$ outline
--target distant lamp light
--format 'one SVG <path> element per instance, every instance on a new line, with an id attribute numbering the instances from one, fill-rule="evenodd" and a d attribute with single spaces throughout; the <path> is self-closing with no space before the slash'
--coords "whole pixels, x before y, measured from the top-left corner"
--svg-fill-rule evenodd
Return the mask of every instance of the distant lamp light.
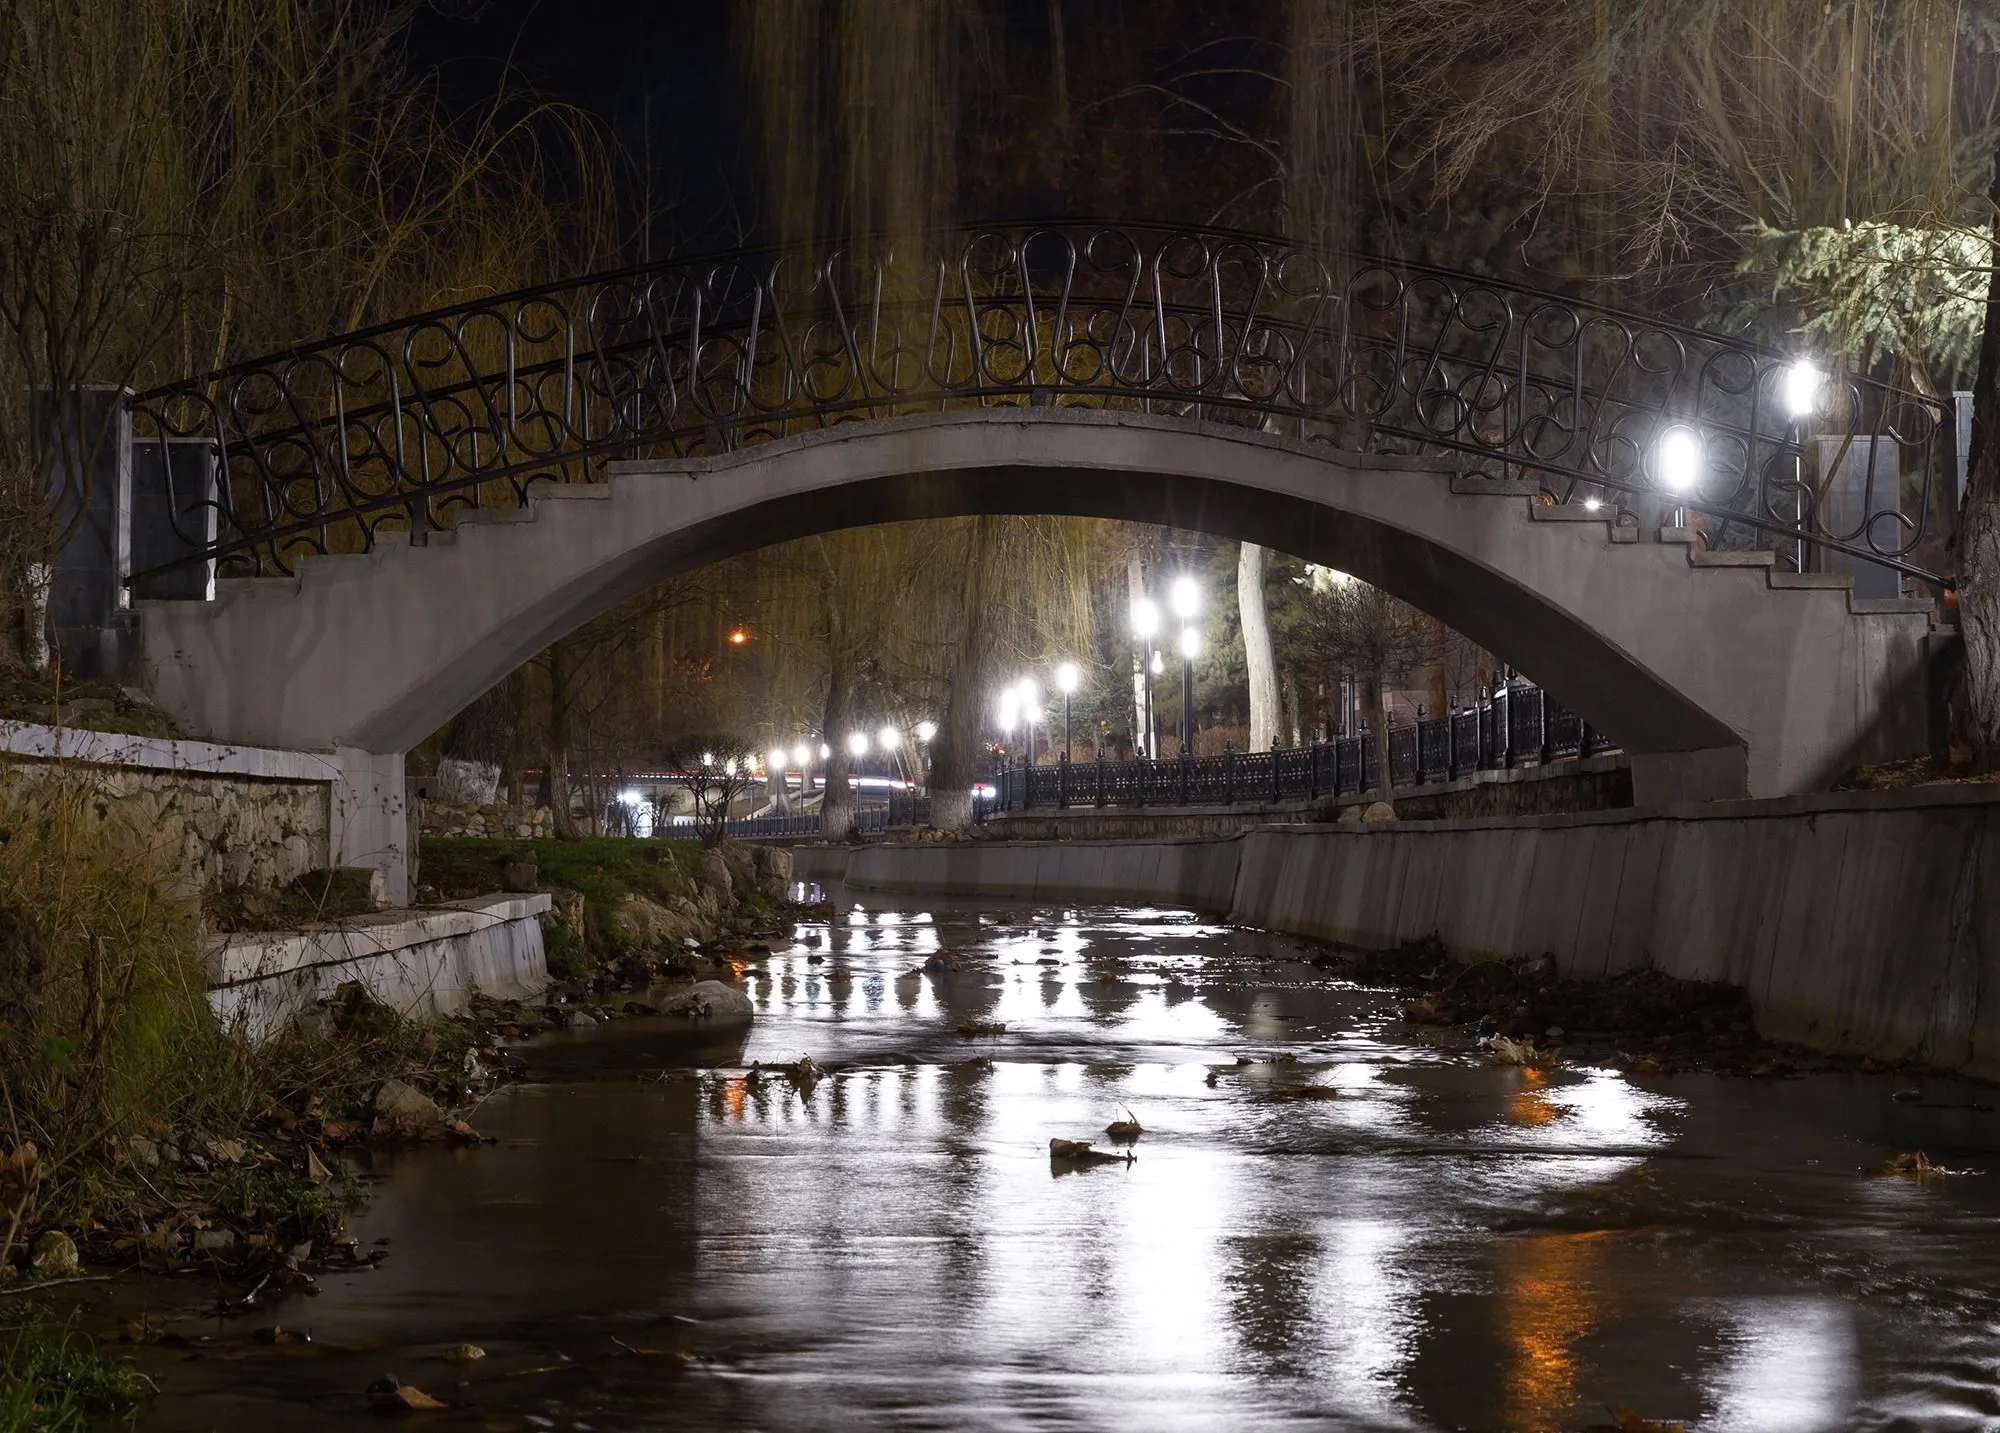
<path id="1" fill-rule="evenodd" d="M 1018 687 L 1021 702 L 1024 708 L 1031 708 L 1037 706 L 1040 700 L 1040 688 L 1033 678 L 1022 678 Z"/>
<path id="2" fill-rule="evenodd" d="M 1171 602 L 1174 613 L 1184 621 L 1192 618 L 1200 611 L 1201 595 L 1199 584 L 1191 577 L 1183 576 L 1174 581 L 1171 591 Z"/>
<path id="3" fill-rule="evenodd" d="M 868 736 L 861 732 L 854 732 L 848 737 L 846 743 L 847 749 L 852 756 L 858 758 L 866 755 L 870 745 Z"/>
<path id="4" fill-rule="evenodd" d="M 709 767 L 714 765 L 715 759 L 714 754 L 709 751 L 705 751 L 701 757 L 701 765 L 704 767 Z"/>
<path id="5" fill-rule="evenodd" d="M 1655 443 L 1654 476 L 1660 486 L 1671 492 L 1682 494 L 1692 491 L 1699 484 L 1704 464 L 1703 444 L 1700 434 L 1693 428 L 1684 424 L 1675 424 L 1666 428 Z"/>
<path id="6" fill-rule="evenodd" d="M 793 750 L 792 754 L 793 760 L 797 767 L 803 771 L 809 764 L 811 757 L 810 747 L 804 743 L 799 743 Z"/>
<path id="7" fill-rule="evenodd" d="M 1057 686 L 1066 695 L 1076 692 L 1080 681 L 1080 671 L 1075 663 L 1065 662 L 1059 668 L 1057 674 Z"/>
<path id="8" fill-rule="evenodd" d="M 1801 421 L 1812 416 L 1819 410 L 1827 378 L 1811 360 L 1799 359 L 1785 365 L 1780 382 L 1781 396 L 1790 418 Z"/>
<path id="9" fill-rule="evenodd" d="M 732 757 L 727 760 L 724 764 L 725 775 L 732 778 L 736 776 L 738 771 L 738 763 L 736 759 Z"/>
<path id="10" fill-rule="evenodd" d="M 938 729 L 935 723 L 928 720 L 918 723 L 915 729 L 915 734 L 920 742 L 928 743 L 934 739 Z"/>
<path id="11" fill-rule="evenodd" d="M 901 741 L 901 733 L 893 726 L 885 725 L 877 735 L 877 740 L 882 748 L 886 751 L 893 751 L 899 748 Z"/>
<path id="12" fill-rule="evenodd" d="M 1133 634 L 1143 640 L 1148 640 L 1158 632 L 1160 624 L 1160 614 L 1157 605 L 1149 599 L 1142 598 L 1132 603 L 1131 616 Z"/>
<path id="13" fill-rule="evenodd" d="M 830 744 L 822 742 L 819 748 L 819 756 L 821 760 L 825 760 L 831 757 L 832 751 Z"/>
<path id="14" fill-rule="evenodd" d="M 1156 650 L 1151 656 L 1150 667 L 1153 674 L 1158 675 L 1162 674 L 1164 670 L 1163 655 Z"/>
<path id="15" fill-rule="evenodd" d="M 731 630 L 728 636 L 728 641 L 733 645 L 743 645 L 749 640 L 749 633 L 744 629 L 739 627 Z"/>
<path id="16" fill-rule="evenodd" d="M 627 789 L 620 792 L 618 798 L 621 804 L 630 807 L 635 807 L 643 804 L 644 799 L 642 793 L 635 789 Z"/>
<path id="17" fill-rule="evenodd" d="M 1583 505 L 1586 510 L 1591 512 L 1595 512 L 1600 510 L 1602 506 L 1602 501 L 1595 497 L 1585 498 Z"/>
<path id="18" fill-rule="evenodd" d="M 1183 629 L 1180 638 L 1180 650 L 1184 658 L 1191 661 L 1200 655 L 1202 641 L 1199 629 L 1192 626 Z"/>
<path id="19" fill-rule="evenodd" d="M 769 770 L 775 773 L 781 772 L 785 769 L 788 757 L 786 751 L 782 748 L 774 747 L 768 754 L 767 758 Z"/>

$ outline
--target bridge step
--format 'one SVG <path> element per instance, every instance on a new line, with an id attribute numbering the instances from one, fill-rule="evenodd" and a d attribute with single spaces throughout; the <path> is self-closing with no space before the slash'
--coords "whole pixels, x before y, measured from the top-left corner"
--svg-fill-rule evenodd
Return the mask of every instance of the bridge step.
<path id="1" fill-rule="evenodd" d="M 1844 589 L 1852 591 L 1854 580 L 1851 574 L 1815 572 L 1772 571 L 1767 578 L 1767 585 L 1774 589 Z"/>
<path id="2" fill-rule="evenodd" d="M 1921 598 L 1855 598 L 1850 594 L 1847 605 L 1851 615 L 1900 615 L 1931 614 L 1934 610 L 1934 605 L 1930 600 Z"/>
<path id="3" fill-rule="evenodd" d="M 1609 523 L 1617 520 L 1618 514 L 1615 508 L 1600 508 L 1594 512 L 1579 504 L 1534 504 L 1529 510 L 1531 520 L 1543 522 L 1598 522 Z"/>
<path id="4" fill-rule="evenodd" d="M 1451 491 L 1454 495 L 1533 498 L 1542 492 L 1542 484 L 1531 480 L 1509 480 L 1472 478 L 1454 474 L 1451 478 Z"/>
<path id="5" fill-rule="evenodd" d="M 1695 548 L 1688 552 L 1688 562 L 1692 567 L 1770 568 L 1775 566 L 1777 555 L 1769 550 L 1706 550 Z"/>
<path id="6" fill-rule="evenodd" d="M 524 524 L 534 522 L 534 513 L 531 506 L 519 508 L 466 509 L 459 512 L 453 520 L 454 530 L 470 525 L 509 524 Z"/>

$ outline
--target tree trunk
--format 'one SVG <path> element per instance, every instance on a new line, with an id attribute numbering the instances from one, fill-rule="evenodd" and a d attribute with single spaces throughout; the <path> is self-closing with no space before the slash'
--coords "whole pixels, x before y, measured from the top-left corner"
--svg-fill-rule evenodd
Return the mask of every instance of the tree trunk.
<path id="1" fill-rule="evenodd" d="M 1387 802 L 1393 801 L 1392 766 L 1389 749 L 1389 725 L 1385 699 L 1385 679 L 1381 668 L 1366 668 L 1361 675 L 1361 701 L 1364 717 L 1374 737 L 1375 755 L 1375 782 L 1373 794 L 1377 800 Z"/>
<path id="2" fill-rule="evenodd" d="M 1965 732 L 1976 767 L 1982 770 L 2000 769 L 2000 263 L 1991 272 L 1974 400 L 1968 481 L 1955 538 L 1959 619 L 1965 655 Z M 2000 154 L 1996 154 L 1990 197 L 1994 209 L 1993 228 L 1996 242 L 2000 242 Z"/>
<path id="3" fill-rule="evenodd" d="M 573 815 L 569 769 L 570 711 L 572 700 L 572 662 L 566 641 L 559 641 L 549 651 L 549 717 L 547 727 L 548 749 L 546 765 L 549 800 L 555 837 L 561 840 L 576 840 L 579 834 Z"/>
<path id="4" fill-rule="evenodd" d="M 1264 586 L 1265 550 L 1254 543 L 1241 543 L 1239 552 L 1238 585 L 1239 614 L 1248 671 L 1250 718 L 1249 750 L 1258 752 L 1273 748 L 1279 722 L 1279 695 Z"/>
<path id="5" fill-rule="evenodd" d="M 831 658 L 822 729 L 830 755 L 826 758 L 825 773 L 826 784 L 821 809 L 821 836 L 830 840 L 844 840 L 854 829 L 854 794 L 848 783 L 850 759 L 846 744 L 852 721 L 853 690 L 848 657 L 841 649 L 837 632 Z"/>
<path id="6" fill-rule="evenodd" d="M 967 558 L 962 584 L 959 640 L 948 682 L 946 701 L 939 728 L 931 744 L 929 785 L 932 825 L 946 831 L 968 831 L 973 822 L 972 787 L 983 707 L 984 681 L 993 630 L 987 593 L 999 529 L 998 519 L 984 516 L 974 519 L 969 533 Z"/>

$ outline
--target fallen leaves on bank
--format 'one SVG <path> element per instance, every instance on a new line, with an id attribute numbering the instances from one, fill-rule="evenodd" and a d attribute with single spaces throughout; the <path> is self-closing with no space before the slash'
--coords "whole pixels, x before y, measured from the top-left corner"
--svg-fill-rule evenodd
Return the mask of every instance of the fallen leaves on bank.
<path id="1" fill-rule="evenodd" d="M 1496 1064 L 1534 1069 L 1552 1068 L 1559 1063 L 1560 1051 L 1538 1048 L 1532 1037 L 1513 1038 L 1497 1034 L 1489 1037 L 1485 1043 Z"/>
<path id="2" fill-rule="evenodd" d="M 1005 1034 L 1008 1028 L 1005 1022 L 990 1020 L 971 1020 L 956 1026 L 958 1035 L 967 1037 L 996 1036 Z"/>

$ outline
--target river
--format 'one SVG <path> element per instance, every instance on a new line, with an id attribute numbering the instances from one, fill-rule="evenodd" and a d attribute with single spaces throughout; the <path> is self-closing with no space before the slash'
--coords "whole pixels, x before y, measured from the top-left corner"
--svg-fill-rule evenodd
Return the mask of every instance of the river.
<path id="1" fill-rule="evenodd" d="M 954 909 L 841 897 L 839 914 L 744 973 L 760 1013 L 733 1033 L 643 1017 L 542 1041 L 527 1051 L 538 1077 L 492 1097 L 474 1118 L 497 1145 L 413 1151 L 379 1163 L 376 1198 L 351 1231 L 388 1257 L 278 1311 L 312 1346 L 265 1347 L 242 1320 L 214 1324 L 200 1349 L 139 1354 L 166 1392 L 141 1415 L 143 1430 L 347 1429 L 364 1421 L 367 1384 L 388 1372 L 455 1406 L 429 1425 L 486 1429 L 1571 1429 L 1615 1424 L 1614 1407 L 1711 1431 L 1994 1427 L 2000 1413 L 2000 1183 L 1989 1172 L 2000 1124 L 1983 1088 L 1863 1073 L 1763 1080 L 1498 1067 L 1464 1035 L 1400 1022 L 1394 996 L 1325 977 L 1293 943 L 1156 909 Z M 1052 1165 L 1049 1138 L 1095 1139 L 1127 1112 L 1145 1127 L 1128 1164 Z M 1966 1173 L 1922 1180 L 1864 1172 L 1915 1148 Z M 827 1072 L 810 1094 L 747 1069 L 805 1055 Z M 439 1356 L 467 1341 L 488 1355 L 466 1365 Z M 1005 1022 L 998 1036 L 957 1032 L 978 1021 Z M 912 973 L 942 950 L 953 969 Z"/>

